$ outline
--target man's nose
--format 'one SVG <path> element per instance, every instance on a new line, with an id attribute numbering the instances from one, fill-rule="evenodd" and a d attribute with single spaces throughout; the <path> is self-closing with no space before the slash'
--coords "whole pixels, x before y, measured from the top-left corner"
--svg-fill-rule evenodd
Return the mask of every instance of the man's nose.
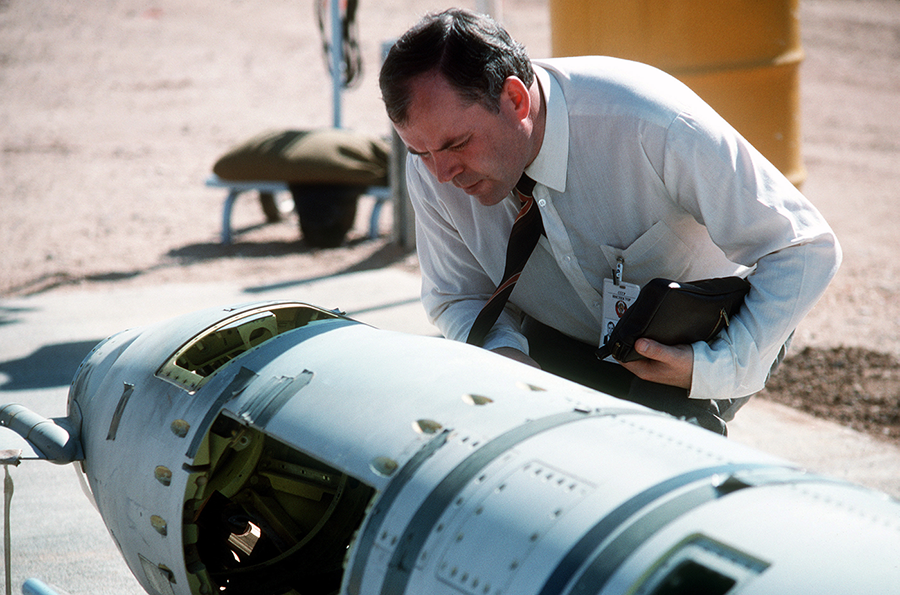
<path id="1" fill-rule="evenodd" d="M 445 151 L 439 151 L 433 157 L 433 172 L 439 183 L 446 183 L 452 181 L 456 176 L 464 170 L 464 168 L 460 160 L 453 155 Z"/>

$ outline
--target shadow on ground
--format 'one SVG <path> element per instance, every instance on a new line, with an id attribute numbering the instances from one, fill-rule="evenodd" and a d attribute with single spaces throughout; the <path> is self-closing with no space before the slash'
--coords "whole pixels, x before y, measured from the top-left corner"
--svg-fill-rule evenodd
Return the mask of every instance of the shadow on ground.
<path id="1" fill-rule="evenodd" d="M 360 260 L 338 270 L 330 271 L 328 275 L 288 282 L 288 286 L 342 274 L 376 269 L 392 265 L 412 254 L 413 250 L 405 248 L 385 239 L 353 238 L 337 248 L 323 248 L 310 246 L 301 239 L 291 241 L 237 242 L 226 245 L 216 242 L 191 244 L 168 251 L 157 263 L 140 269 L 99 272 L 81 276 L 63 272 L 43 275 L 0 292 L 0 297 L 25 296 L 33 295 L 63 287 L 86 283 L 112 283 L 129 280 L 159 271 L 230 259 L 267 259 L 291 256 L 305 255 L 311 258 L 328 250 L 352 250 L 360 248 L 371 242 L 383 242 L 382 246 L 374 251 L 363 254 Z M 8 316 L 0 314 L 0 325 L 8 321 Z M 265 287 L 249 288 L 249 291 L 264 291 Z"/>
<path id="2" fill-rule="evenodd" d="M 0 363 L 0 376 L 5 376 L 6 380 L 0 377 L 0 390 L 6 391 L 44 389 L 69 385 L 82 361 L 102 339 L 45 345 L 25 357 Z"/>

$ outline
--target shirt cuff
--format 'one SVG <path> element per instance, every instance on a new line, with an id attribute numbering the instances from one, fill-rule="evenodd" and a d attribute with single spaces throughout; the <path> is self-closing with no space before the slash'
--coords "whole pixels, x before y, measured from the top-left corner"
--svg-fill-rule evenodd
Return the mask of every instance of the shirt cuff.
<path id="1" fill-rule="evenodd" d="M 692 383 L 688 396 L 692 399 L 709 399 L 718 400 L 739 398 L 752 395 L 764 388 L 766 378 L 756 379 L 755 370 L 743 369 L 734 359 L 731 349 L 716 349 L 712 346 L 704 342 L 692 343 L 694 357 L 693 362 Z M 726 357 L 728 353 L 732 353 L 732 357 Z"/>
<path id="2" fill-rule="evenodd" d="M 509 347 L 514 348 L 526 354 L 530 353 L 529 352 L 527 339 L 521 334 L 510 329 L 499 328 L 495 328 L 486 337 L 483 347 L 488 350 L 491 350 L 503 347 Z"/>

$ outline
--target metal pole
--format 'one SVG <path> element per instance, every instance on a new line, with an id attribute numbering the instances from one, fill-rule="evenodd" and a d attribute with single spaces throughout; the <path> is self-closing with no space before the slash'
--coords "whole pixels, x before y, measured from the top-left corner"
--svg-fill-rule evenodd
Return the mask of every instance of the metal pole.
<path id="1" fill-rule="evenodd" d="M 6 595 L 12 595 L 11 586 L 12 582 L 11 571 L 11 536 L 10 521 L 11 501 L 14 490 L 14 485 L 10 475 L 8 465 L 3 465 L 5 473 L 4 484 L 4 552 L 5 574 L 5 591 Z"/>
<path id="2" fill-rule="evenodd" d="M 416 246 L 415 229 L 415 216 L 410 200 L 406 183 L 406 165 L 407 149 L 395 130 L 391 126 L 391 148 L 388 178 L 390 182 L 394 218 L 392 239 L 403 248 L 411 249 Z M 396 40 L 382 41 L 382 61 L 384 60 Z"/>
<path id="3" fill-rule="evenodd" d="M 331 24 L 332 42 L 331 47 L 333 95 L 333 128 L 341 128 L 342 124 L 341 119 L 341 96 L 343 84 L 343 61 L 342 48 L 343 44 L 342 31 L 342 25 L 340 5 L 342 0 L 330 0 L 331 8 Z"/>

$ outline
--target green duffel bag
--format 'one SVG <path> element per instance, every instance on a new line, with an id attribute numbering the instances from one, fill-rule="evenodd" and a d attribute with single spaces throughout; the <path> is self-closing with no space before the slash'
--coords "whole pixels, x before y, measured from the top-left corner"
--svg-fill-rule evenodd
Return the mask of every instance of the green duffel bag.
<path id="1" fill-rule="evenodd" d="M 388 186 L 389 146 L 385 140 L 348 130 L 331 129 L 268 131 L 254 137 L 230 150 L 215 163 L 212 170 L 219 178 L 232 181 L 286 181 L 293 196 L 303 238 L 308 244 L 318 247 L 336 247 L 342 243 L 346 233 L 353 225 L 358 198 L 370 186 Z"/>
<path id="2" fill-rule="evenodd" d="M 329 128 L 330 129 L 268 131 L 254 137 L 230 150 L 216 161 L 212 170 L 221 179 L 236 181 L 283 181 L 293 184 L 325 184 L 358 186 L 387 185 L 389 146 L 385 140 L 349 130 Z"/>

